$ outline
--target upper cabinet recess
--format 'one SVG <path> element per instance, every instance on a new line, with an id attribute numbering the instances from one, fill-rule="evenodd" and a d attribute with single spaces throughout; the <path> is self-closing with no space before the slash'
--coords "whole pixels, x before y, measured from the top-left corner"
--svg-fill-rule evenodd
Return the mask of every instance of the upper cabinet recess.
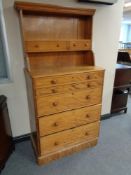
<path id="1" fill-rule="evenodd" d="M 95 12 L 95 9 L 79 9 L 73 8 L 63 7 L 52 5 L 24 2 L 15 2 L 15 8 L 19 11 L 20 15 L 24 47 L 26 64 L 28 69 L 32 70 L 37 67 L 39 68 L 43 66 L 53 66 L 55 62 L 55 64 L 59 66 L 73 66 L 90 65 L 94 65 L 94 60 L 92 50 L 92 18 Z"/>

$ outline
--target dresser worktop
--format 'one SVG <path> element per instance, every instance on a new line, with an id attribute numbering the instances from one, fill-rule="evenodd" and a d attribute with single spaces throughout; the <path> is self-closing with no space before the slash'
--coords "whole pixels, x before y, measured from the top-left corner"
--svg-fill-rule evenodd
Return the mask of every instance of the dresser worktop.
<path id="1" fill-rule="evenodd" d="M 28 71 L 26 68 L 25 70 L 29 72 L 30 76 L 34 78 L 42 77 L 47 76 L 53 76 L 69 74 L 76 73 L 92 72 L 99 71 L 104 71 L 104 69 L 100 67 L 94 66 L 77 66 L 75 67 L 49 67 L 39 68 L 39 69 L 37 68 L 32 71 Z"/>

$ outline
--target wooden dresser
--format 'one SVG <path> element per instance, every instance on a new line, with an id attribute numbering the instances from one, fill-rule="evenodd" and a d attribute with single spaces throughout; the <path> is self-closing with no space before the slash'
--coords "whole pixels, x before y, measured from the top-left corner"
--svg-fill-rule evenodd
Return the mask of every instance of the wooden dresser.
<path id="1" fill-rule="evenodd" d="M 32 135 L 32 141 L 36 154 L 38 164 L 44 164 L 52 160 L 54 160 L 77 151 L 96 145 L 99 136 L 100 120 L 102 95 L 104 71 L 102 68 L 94 66 L 94 57 L 91 49 L 92 41 L 92 21 L 95 10 L 91 9 L 79 9 L 32 3 L 16 2 L 14 7 L 19 11 L 20 17 L 20 22 L 22 30 L 24 50 L 25 54 L 25 72 L 27 85 L 30 114 L 30 119 Z"/>
<path id="2" fill-rule="evenodd" d="M 120 64 L 116 64 L 116 68 L 114 84 L 113 94 L 112 99 L 111 112 L 112 114 L 115 113 L 123 111 L 126 113 L 127 111 L 127 104 L 129 92 L 129 90 L 131 87 L 131 66 Z"/>
<path id="3" fill-rule="evenodd" d="M 7 99 L 4 95 L 0 95 L 0 174 L 1 172 L 1 171 L 4 167 L 6 163 L 6 162 L 13 151 L 14 149 L 14 147 L 12 133 L 11 129 L 9 116 L 8 111 L 7 103 Z"/>

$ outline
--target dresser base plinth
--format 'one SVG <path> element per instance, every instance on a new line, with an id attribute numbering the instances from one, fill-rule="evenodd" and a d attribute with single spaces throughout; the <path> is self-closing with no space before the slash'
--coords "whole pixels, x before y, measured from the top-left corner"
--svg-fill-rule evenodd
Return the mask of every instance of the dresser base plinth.
<path id="1" fill-rule="evenodd" d="M 76 152 L 78 152 L 84 149 L 92 147 L 96 145 L 98 141 L 96 138 L 95 140 L 87 141 L 89 142 L 84 142 L 74 145 L 62 150 L 48 154 L 43 156 L 39 156 L 37 157 L 37 161 L 38 165 L 42 165 L 50 162 L 54 160 L 56 160 L 65 156 L 72 154 Z"/>

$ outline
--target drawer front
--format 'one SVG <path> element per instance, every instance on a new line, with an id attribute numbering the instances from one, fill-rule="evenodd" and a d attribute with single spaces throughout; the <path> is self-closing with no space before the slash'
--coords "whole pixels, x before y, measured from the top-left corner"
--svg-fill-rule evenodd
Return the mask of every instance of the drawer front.
<path id="1" fill-rule="evenodd" d="M 58 85 L 69 84 L 77 82 L 77 83 L 79 82 L 83 82 L 91 80 L 96 80 L 103 79 L 104 72 L 102 71 L 98 71 L 96 72 L 80 73 L 71 74 L 58 76 L 51 76 L 47 77 L 35 78 L 34 80 L 34 84 L 36 88 L 43 87 L 47 87 L 54 86 Z"/>
<path id="2" fill-rule="evenodd" d="M 101 107 L 101 105 L 94 105 L 96 106 L 82 108 L 80 109 L 69 111 L 57 114 L 51 115 L 47 117 L 42 117 L 38 119 L 39 129 L 40 136 L 44 136 L 47 135 L 61 131 L 68 129 L 77 127 L 78 126 L 82 125 L 96 121 L 100 119 Z"/>
<path id="3" fill-rule="evenodd" d="M 69 41 L 70 40 L 66 41 L 67 40 L 59 41 L 61 40 L 57 41 L 45 40 L 47 41 L 27 41 L 25 42 L 25 46 L 26 52 L 32 53 L 35 52 L 47 52 L 66 51 L 70 51 L 91 50 L 91 40 L 77 40 L 79 41 L 75 40 Z"/>
<path id="4" fill-rule="evenodd" d="M 61 150 L 69 146 L 74 145 L 78 143 L 84 142 L 85 141 L 92 140 L 98 137 L 99 133 L 99 122 L 94 122 L 96 123 L 93 123 L 82 126 L 72 129 L 61 132 L 47 136 L 43 137 L 41 137 L 40 141 L 41 155 L 47 154 L 61 149 Z"/>
<path id="5" fill-rule="evenodd" d="M 97 104 L 101 103 L 102 89 L 100 88 L 96 88 L 98 89 L 93 89 L 89 91 L 84 91 L 65 94 L 61 94 L 53 96 L 37 97 L 36 98 L 37 110 L 37 114 L 38 118 L 40 116 L 48 115 L 65 111 L 69 110 L 83 107 Z"/>
<path id="6" fill-rule="evenodd" d="M 80 84 L 76 83 L 63 85 L 57 86 L 48 87 L 47 89 L 47 87 L 39 88 L 36 89 L 36 96 L 40 96 L 51 95 L 51 94 L 53 95 L 61 93 L 65 93 L 67 92 L 71 93 L 75 91 L 86 90 L 88 90 L 96 88 L 102 87 L 103 82 L 101 78 L 100 80 L 89 81 L 84 83 L 78 83 Z"/>
<path id="7" fill-rule="evenodd" d="M 59 51 L 66 51 L 67 49 L 67 42 L 63 41 L 34 41 L 36 42 L 32 41 L 27 41 L 26 43 L 25 41 L 26 52 L 44 52 Z"/>
<path id="8" fill-rule="evenodd" d="M 71 41 L 70 44 L 70 50 L 74 50 L 72 51 L 79 50 L 91 50 L 91 44 L 90 40 L 85 40 L 87 41 L 82 40 L 84 41 Z"/>

